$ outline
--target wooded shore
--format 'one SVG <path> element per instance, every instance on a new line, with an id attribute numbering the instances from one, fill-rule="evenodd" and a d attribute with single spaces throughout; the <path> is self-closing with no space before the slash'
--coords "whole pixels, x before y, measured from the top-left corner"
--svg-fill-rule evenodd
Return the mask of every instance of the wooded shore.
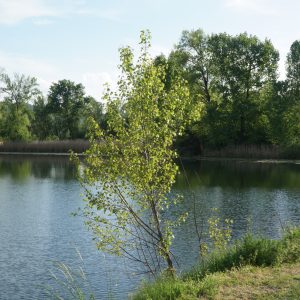
<path id="1" fill-rule="evenodd" d="M 272 145 L 233 145 L 217 149 L 203 148 L 197 152 L 192 153 L 185 149 L 178 148 L 181 157 L 196 158 L 237 158 L 260 159 L 300 159 L 300 147 L 289 147 L 285 148 Z M 82 139 L 77 139 L 75 140 L 42 141 L 24 142 L 4 142 L 0 143 L 0 153 L 5 154 L 25 154 L 37 155 L 41 154 L 48 155 L 52 155 L 56 154 L 61 155 L 68 155 L 71 151 L 80 154 L 87 150 L 89 146 L 89 141 Z"/>

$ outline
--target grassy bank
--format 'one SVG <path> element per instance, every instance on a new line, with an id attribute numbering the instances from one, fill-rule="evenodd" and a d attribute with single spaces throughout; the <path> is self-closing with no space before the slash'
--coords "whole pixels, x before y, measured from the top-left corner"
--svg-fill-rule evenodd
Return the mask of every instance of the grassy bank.
<path id="1" fill-rule="evenodd" d="M 201 156 L 208 157 L 231 158 L 267 159 L 300 159 L 300 146 L 295 146 L 283 147 L 268 145 L 236 145 L 234 146 L 229 146 L 219 149 L 210 149 L 204 148 L 202 151 Z"/>
<path id="2" fill-rule="evenodd" d="M 67 153 L 71 150 L 76 153 L 81 153 L 85 151 L 89 146 L 88 141 L 84 140 L 64 140 L 60 141 L 48 141 L 24 142 L 5 142 L 0 144 L 0 153 Z"/>
<path id="3" fill-rule="evenodd" d="M 159 278 L 157 281 L 143 285 L 136 294 L 131 297 L 135 300 L 150 299 L 155 300 L 162 299 L 183 299 L 189 300 L 196 299 L 300 299 L 300 228 L 296 228 L 288 231 L 281 240 L 271 240 L 262 238 L 258 238 L 248 235 L 229 248 L 221 252 L 214 252 L 209 255 L 189 272 L 175 279 L 165 278 Z"/>

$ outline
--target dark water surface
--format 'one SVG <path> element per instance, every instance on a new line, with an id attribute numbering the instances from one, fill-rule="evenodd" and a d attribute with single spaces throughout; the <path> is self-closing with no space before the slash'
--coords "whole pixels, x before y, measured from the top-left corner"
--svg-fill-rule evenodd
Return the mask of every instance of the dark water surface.
<path id="1" fill-rule="evenodd" d="M 54 267 L 54 261 L 66 263 L 76 269 L 83 266 L 91 289 L 98 299 L 126 299 L 129 292 L 137 286 L 141 278 L 133 275 L 130 263 L 122 259 L 108 256 L 96 250 L 92 237 L 83 224 L 82 217 L 74 217 L 70 214 L 83 205 L 80 195 L 80 187 L 75 177 L 75 169 L 65 157 L 26 157 L 1 155 L 0 160 L 0 299 L 48 299 L 46 289 L 56 284 L 51 279 L 51 269 L 56 275 L 58 271 Z M 185 197 L 184 203 L 177 210 L 193 213 L 195 206 L 198 223 L 206 225 L 212 208 L 218 208 L 220 218 L 233 218 L 233 235 L 235 239 L 250 229 L 257 233 L 276 238 L 280 236 L 282 224 L 300 224 L 300 164 L 296 162 L 262 162 L 234 160 L 207 160 L 205 161 L 189 161 L 184 163 L 188 184 L 184 172 L 179 175 L 174 192 L 182 193 Z M 190 266 L 197 260 L 197 241 L 192 217 L 176 232 L 173 251 L 177 254 L 181 270 Z M 84 264 L 80 260 L 77 251 L 81 254 Z"/>

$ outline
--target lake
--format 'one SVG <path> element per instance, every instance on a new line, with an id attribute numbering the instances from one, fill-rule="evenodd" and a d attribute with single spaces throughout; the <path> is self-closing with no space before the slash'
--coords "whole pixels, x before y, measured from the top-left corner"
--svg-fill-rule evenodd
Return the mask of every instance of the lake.
<path id="1" fill-rule="evenodd" d="M 76 271 L 83 267 L 87 280 L 83 281 L 84 289 L 93 291 L 97 299 L 126 299 L 128 294 L 134 290 L 141 281 L 141 277 L 133 274 L 131 263 L 121 258 L 111 257 L 97 250 L 90 234 L 85 226 L 83 218 L 71 216 L 73 212 L 84 205 L 80 195 L 81 188 L 76 178 L 75 168 L 66 157 L 24 156 L 8 156 L 0 155 L 0 299 L 49 299 L 47 290 L 58 287 L 51 272 L 59 277 L 60 272 L 55 266 L 57 261 L 69 265 Z M 172 192 L 184 194 L 184 201 L 176 210 L 189 211 L 190 217 L 186 223 L 177 230 L 173 246 L 174 253 L 178 256 L 179 269 L 183 270 L 193 265 L 198 257 L 197 243 L 194 221 L 191 216 L 195 213 L 198 224 L 207 228 L 207 219 L 212 215 L 212 208 L 217 208 L 221 219 L 229 218 L 233 220 L 233 238 L 238 238 L 250 230 L 269 237 L 278 238 L 282 232 L 282 226 L 300 224 L 300 163 L 283 161 L 211 160 L 202 160 L 198 161 L 186 161 Z"/>

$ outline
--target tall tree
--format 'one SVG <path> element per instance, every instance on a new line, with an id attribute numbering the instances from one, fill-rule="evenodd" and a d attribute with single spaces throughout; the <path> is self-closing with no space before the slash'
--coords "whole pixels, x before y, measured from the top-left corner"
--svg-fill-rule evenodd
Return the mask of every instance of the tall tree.
<path id="1" fill-rule="evenodd" d="M 48 95 L 48 99 L 47 108 L 51 118 L 54 131 L 55 135 L 62 139 L 69 138 L 73 139 L 79 137 L 80 125 L 81 111 L 84 106 L 85 100 L 85 95 L 84 88 L 82 84 L 77 84 L 69 80 L 61 80 L 56 83 L 52 84 Z"/>
<path id="2" fill-rule="evenodd" d="M 287 56 L 287 64 L 286 62 L 287 68 L 287 82 L 289 83 L 289 87 L 295 91 L 299 93 L 300 89 L 300 40 L 297 40 L 291 45 L 290 50 Z"/>
<path id="3" fill-rule="evenodd" d="M 99 102 L 94 98 L 90 96 L 86 96 L 88 97 L 85 97 L 85 103 L 84 107 L 82 111 L 82 126 L 81 131 L 82 129 L 82 134 L 85 135 L 87 131 L 87 124 L 88 124 L 87 120 L 91 117 L 98 123 L 101 128 L 106 128 L 106 117 L 104 111 L 104 104 L 100 102 Z"/>
<path id="4" fill-rule="evenodd" d="M 14 105 L 17 110 L 21 109 L 23 107 L 31 101 L 34 101 L 41 93 L 38 88 L 38 84 L 36 78 L 28 76 L 18 74 L 14 74 L 13 79 L 6 73 L 1 74 L 0 79 L 3 85 L 0 88 L 0 93 L 2 93 L 5 101 L 10 104 Z"/>
<path id="5" fill-rule="evenodd" d="M 184 31 L 180 41 L 170 59 L 180 65 L 185 70 L 185 78 L 189 81 L 193 98 L 202 101 L 205 105 L 205 112 L 198 128 L 199 134 L 207 144 L 218 146 L 233 143 L 251 143 L 263 142 L 267 140 L 268 119 L 265 113 L 265 104 L 261 95 L 267 85 L 276 80 L 278 53 L 269 40 L 262 41 L 254 36 L 249 36 L 245 33 L 235 36 L 231 36 L 225 33 L 206 36 L 201 29 L 194 31 Z M 176 58 L 174 61 L 174 53 L 176 53 Z"/>
<path id="6" fill-rule="evenodd" d="M 286 88 L 282 98 L 287 99 L 286 104 L 286 109 L 284 113 L 281 121 L 284 125 L 285 138 L 283 140 L 285 144 L 290 145 L 300 145 L 300 120 L 299 116 L 300 108 L 300 41 L 298 40 L 291 45 L 290 50 L 287 56 L 287 64 L 286 62 L 287 69 Z"/>
<path id="7" fill-rule="evenodd" d="M 30 130 L 30 112 L 28 109 L 28 104 L 36 99 L 41 93 L 38 86 L 36 78 L 31 77 L 23 75 L 15 74 L 12 78 L 4 73 L 0 75 L 0 80 L 2 84 L 0 88 L 0 93 L 3 95 L 5 110 L 4 118 L 2 124 L 2 131 L 6 139 L 13 140 L 26 140 L 30 139 L 31 135 Z"/>
<path id="8" fill-rule="evenodd" d="M 49 138 L 51 139 L 55 134 L 49 113 L 48 112 L 47 104 L 46 100 L 43 96 L 39 96 L 34 102 L 33 107 L 32 132 L 34 136 L 38 138 L 40 140 L 44 140 Z"/>
<path id="9" fill-rule="evenodd" d="M 183 31 L 180 41 L 176 47 L 174 52 L 171 53 L 169 60 L 176 63 L 180 65 L 185 69 L 186 73 L 186 77 L 192 88 L 193 94 L 199 98 L 199 97 L 205 102 L 209 103 L 211 100 L 211 83 L 213 75 L 212 70 L 212 62 L 210 52 L 208 45 L 209 40 L 209 36 L 204 33 L 201 29 L 196 30 L 188 31 Z"/>
<path id="10" fill-rule="evenodd" d="M 175 179 L 178 168 L 175 163 L 176 154 L 172 147 L 174 140 L 178 135 L 182 134 L 184 128 L 192 116 L 190 113 L 191 103 L 186 82 L 180 79 L 172 80 L 172 86 L 166 90 L 165 72 L 164 67 L 155 65 L 147 53 L 150 46 L 149 33 L 141 32 L 141 55 L 135 64 L 131 48 L 122 48 L 120 52 L 121 62 L 120 66 L 122 74 L 119 80 L 116 92 L 106 90 L 108 129 L 102 131 L 96 122 L 91 122 L 90 133 L 90 148 L 85 154 L 85 166 L 81 180 L 85 188 L 87 205 L 85 213 L 88 217 L 88 224 L 92 229 L 97 238 L 97 244 L 99 248 L 113 254 L 122 255 L 137 262 L 143 263 L 148 270 L 154 273 L 161 265 L 161 257 L 169 271 L 173 274 L 174 263 L 170 248 L 173 235 L 172 228 L 178 223 L 164 214 L 165 209 L 177 199 L 168 194 Z"/>
<path id="11" fill-rule="evenodd" d="M 249 36 L 246 33 L 235 36 L 230 36 L 226 34 L 222 34 L 212 35 L 209 42 L 213 57 L 214 63 L 214 67 L 217 78 L 216 86 L 222 97 L 222 100 L 227 102 L 230 107 L 231 113 L 231 118 L 237 123 L 237 142 L 243 143 L 249 141 L 251 135 L 251 131 L 255 131 L 256 127 L 262 120 L 260 119 L 262 106 L 261 105 L 260 93 L 265 86 L 269 83 L 276 80 L 277 64 L 279 57 L 278 53 L 269 40 L 261 41 L 255 36 Z"/>

